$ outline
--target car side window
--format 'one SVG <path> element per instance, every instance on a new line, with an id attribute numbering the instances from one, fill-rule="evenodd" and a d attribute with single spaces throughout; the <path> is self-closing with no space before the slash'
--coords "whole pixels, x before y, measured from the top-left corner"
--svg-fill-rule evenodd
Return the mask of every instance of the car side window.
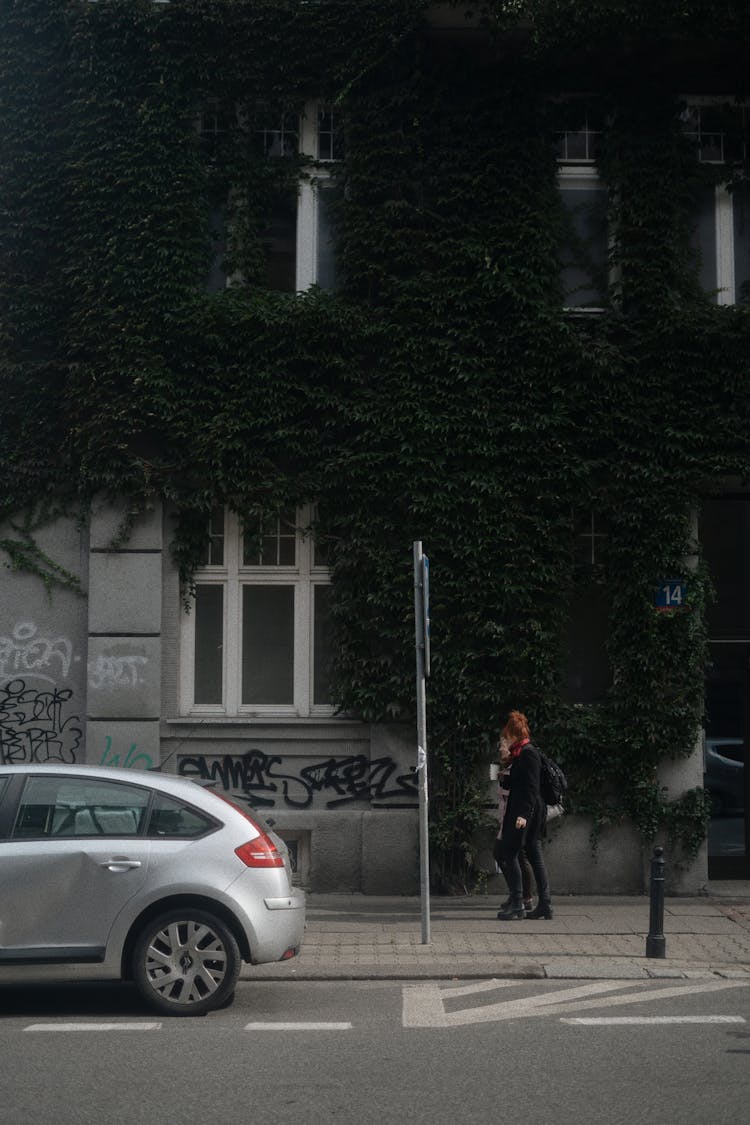
<path id="1" fill-rule="evenodd" d="M 13 838 L 24 838 L 104 836 L 114 837 L 133 836 L 139 834 L 150 798 L 149 790 L 121 783 L 85 778 L 46 776 L 28 778 L 21 800 L 12 834 Z"/>
<path id="2" fill-rule="evenodd" d="M 151 837 L 197 837 L 217 827 L 219 822 L 176 799 L 162 793 L 155 793 L 146 834 Z"/>

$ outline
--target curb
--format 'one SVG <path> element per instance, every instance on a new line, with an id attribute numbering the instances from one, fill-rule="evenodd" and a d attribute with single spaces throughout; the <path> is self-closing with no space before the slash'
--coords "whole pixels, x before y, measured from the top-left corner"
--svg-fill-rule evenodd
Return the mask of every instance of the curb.
<path id="1" fill-rule="evenodd" d="M 750 966 L 722 965 L 698 968 L 685 963 L 653 962 L 646 966 L 636 961 L 618 961 L 590 958 L 569 958 L 543 962 L 525 961 L 476 963 L 470 966 L 444 964 L 411 966 L 345 965 L 330 967 L 297 968 L 287 962 L 283 969 L 275 965 L 244 966 L 240 978 L 243 982 L 335 981 L 408 981 L 498 979 L 537 980 L 597 980 L 730 979 L 750 982 Z"/>

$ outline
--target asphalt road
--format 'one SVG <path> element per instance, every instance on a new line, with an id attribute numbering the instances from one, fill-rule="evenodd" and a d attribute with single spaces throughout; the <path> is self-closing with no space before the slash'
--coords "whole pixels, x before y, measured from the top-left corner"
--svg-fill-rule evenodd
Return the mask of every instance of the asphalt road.
<path id="1" fill-rule="evenodd" d="M 221 1122 L 281 1125 L 428 1123 L 440 1125 L 511 1121 L 565 1125 L 696 1123 L 736 1125 L 746 1119 L 750 1095 L 750 987 L 746 981 L 688 980 L 646 981 L 300 982 L 242 982 L 232 1007 L 199 1019 L 163 1019 L 146 1012 L 127 985 L 0 989 L 0 1120 L 3 1125 L 192 1125 Z"/>

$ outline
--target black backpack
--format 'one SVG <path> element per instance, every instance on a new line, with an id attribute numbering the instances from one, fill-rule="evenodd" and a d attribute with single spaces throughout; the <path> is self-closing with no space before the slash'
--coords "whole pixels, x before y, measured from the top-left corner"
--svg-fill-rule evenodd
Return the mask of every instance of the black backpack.
<path id="1" fill-rule="evenodd" d="M 540 750 L 538 750 L 540 761 L 540 793 L 543 800 L 548 806 L 560 805 L 567 788 L 567 782 L 564 772 L 558 764 L 547 756 Z"/>

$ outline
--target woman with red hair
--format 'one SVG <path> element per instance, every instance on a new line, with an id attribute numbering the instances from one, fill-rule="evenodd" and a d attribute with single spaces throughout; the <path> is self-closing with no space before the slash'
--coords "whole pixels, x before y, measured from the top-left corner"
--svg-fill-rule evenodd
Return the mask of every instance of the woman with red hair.
<path id="1" fill-rule="evenodd" d="M 542 852 L 541 840 L 546 814 L 546 807 L 540 793 L 540 756 L 532 742 L 527 717 L 519 711 L 511 711 L 500 736 L 508 744 L 511 761 L 508 796 L 496 857 L 508 885 L 509 899 L 507 906 L 498 913 L 498 920 L 552 918 L 548 878 Z M 522 877 L 519 858 L 524 849 L 533 870 L 539 898 L 536 909 L 526 913 L 522 895 Z"/>

